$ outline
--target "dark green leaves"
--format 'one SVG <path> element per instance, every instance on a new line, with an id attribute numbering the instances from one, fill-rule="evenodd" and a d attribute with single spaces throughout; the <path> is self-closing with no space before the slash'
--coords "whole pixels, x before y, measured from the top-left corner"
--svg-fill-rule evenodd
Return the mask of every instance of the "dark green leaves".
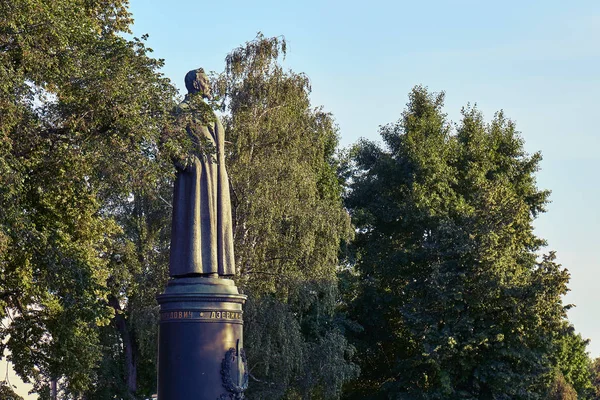
<path id="1" fill-rule="evenodd" d="M 545 243 L 533 233 L 533 220 L 547 202 L 548 192 L 537 189 L 534 174 L 541 158 L 538 154 L 528 156 L 513 123 L 498 113 L 489 125 L 475 108 L 464 108 L 462 121 L 454 129 L 443 113 L 443 94 L 432 94 L 422 87 L 415 87 L 409 96 L 410 101 L 400 120 L 380 129 L 386 148 L 367 142 L 360 142 L 354 150 L 355 168 L 346 202 L 357 228 L 355 257 L 360 291 L 351 304 L 352 313 L 366 330 L 356 338 L 363 373 L 354 390 L 364 396 L 373 389 L 401 398 L 543 398 L 545 377 L 550 370 L 550 357 L 554 350 L 553 335 L 567 317 L 561 299 L 567 289 L 568 273 L 555 263 L 552 253 L 539 261 L 537 253 Z"/>

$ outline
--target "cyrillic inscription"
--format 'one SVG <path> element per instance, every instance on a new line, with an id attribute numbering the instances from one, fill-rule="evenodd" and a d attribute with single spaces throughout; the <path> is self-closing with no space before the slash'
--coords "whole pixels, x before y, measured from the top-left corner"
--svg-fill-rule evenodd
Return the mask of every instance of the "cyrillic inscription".
<path id="1" fill-rule="evenodd" d="M 181 320 L 242 320 L 242 313 L 233 311 L 165 311 L 161 312 L 160 321 Z"/>
<path id="2" fill-rule="evenodd" d="M 161 320 L 182 319 L 192 319 L 193 317 L 194 312 L 190 311 L 167 311 L 169 312 L 165 312 L 161 313 Z"/>
<path id="3" fill-rule="evenodd" d="M 210 319 L 241 319 L 241 313 L 237 312 L 221 311 L 213 311 L 211 312 L 210 313 Z"/>

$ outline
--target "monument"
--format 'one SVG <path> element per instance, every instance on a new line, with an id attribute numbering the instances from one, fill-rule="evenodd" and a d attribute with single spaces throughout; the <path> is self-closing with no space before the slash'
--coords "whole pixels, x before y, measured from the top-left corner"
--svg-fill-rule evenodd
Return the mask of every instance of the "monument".
<path id="1" fill-rule="evenodd" d="M 157 297 L 160 307 L 158 377 L 158 399 L 163 400 L 208 400 L 243 399 L 243 393 L 249 383 L 243 344 L 243 332 L 242 307 L 247 297 L 240 294 L 232 279 L 235 273 L 229 182 L 224 160 L 224 130 L 222 124 L 203 100 L 211 97 L 210 83 L 202 68 L 188 72 L 184 80 L 188 93 L 177 112 L 181 118 L 186 117 L 186 130 L 194 149 L 185 160 L 175 160 L 176 174 L 174 189 L 170 263 L 169 267 L 170 279 L 164 293 Z"/>

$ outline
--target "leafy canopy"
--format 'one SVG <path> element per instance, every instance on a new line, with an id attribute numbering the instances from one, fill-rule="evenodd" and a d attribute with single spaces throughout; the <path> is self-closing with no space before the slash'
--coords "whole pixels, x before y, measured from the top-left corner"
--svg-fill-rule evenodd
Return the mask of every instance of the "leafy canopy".
<path id="1" fill-rule="evenodd" d="M 363 375 L 348 389 L 365 397 L 374 391 L 402 398 L 473 398 L 522 399 L 543 398 L 554 344 L 552 332 L 558 330 L 566 317 L 561 298 L 567 291 L 568 273 L 557 264 L 553 253 L 537 258 L 545 242 L 534 234 L 533 221 L 545 208 L 549 193 L 536 187 L 535 176 L 541 157 L 539 153 L 527 155 L 514 123 L 499 112 L 489 124 L 475 107 L 463 108 L 461 122 L 454 128 L 443 112 L 444 94 L 434 94 L 417 85 L 410 94 L 407 107 L 398 122 L 381 127 L 381 134 L 385 147 L 369 141 L 359 142 L 352 151 L 349 192 L 345 201 L 357 229 L 354 258 L 356 273 L 350 276 L 350 311 L 366 330 L 355 336 Z"/>
<path id="2" fill-rule="evenodd" d="M 125 1 L 18 0 L 0 2 L 0 228 L 0 312 L 10 323 L 0 328 L 0 336 L 19 375 L 26 380 L 33 380 L 35 389 L 44 398 L 49 397 L 49 380 L 60 380 L 63 398 L 76 398 L 95 381 L 95 369 L 104 351 L 100 332 L 114 317 L 115 309 L 109 305 L 109 281 L 120 275 L 111 259 L 124 231 L 116 218 L 134 188 L 153 187 L 153 176 L 164 174 L 165 162 L 160 162 L 156 150 L 162 125 L 169 119 L 175 93 L 168 81 L 157 72 L 163 62 L 148 57 L 149 51 L 139 39 L 127 40 L 121 37 L 132 21 Z"/>

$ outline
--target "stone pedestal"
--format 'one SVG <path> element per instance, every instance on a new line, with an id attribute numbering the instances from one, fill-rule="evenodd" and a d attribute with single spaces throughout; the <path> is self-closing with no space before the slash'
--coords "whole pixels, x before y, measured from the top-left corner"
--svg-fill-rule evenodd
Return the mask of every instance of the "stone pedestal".
<path id="1" fill-rule="evenodd" d="M 247 384 L 247 375 L 245 357 L 243 349 L 243 332 L 242 309 L 246 296 L 239 293 L 233 281 L 229 279 L 194 277 L 187 278 L 174 278 L 170 280 L 164 293 L 157 297 L 160 307 L 158 378 L 158 400 L 204 400 L 241 399 Z"/>

